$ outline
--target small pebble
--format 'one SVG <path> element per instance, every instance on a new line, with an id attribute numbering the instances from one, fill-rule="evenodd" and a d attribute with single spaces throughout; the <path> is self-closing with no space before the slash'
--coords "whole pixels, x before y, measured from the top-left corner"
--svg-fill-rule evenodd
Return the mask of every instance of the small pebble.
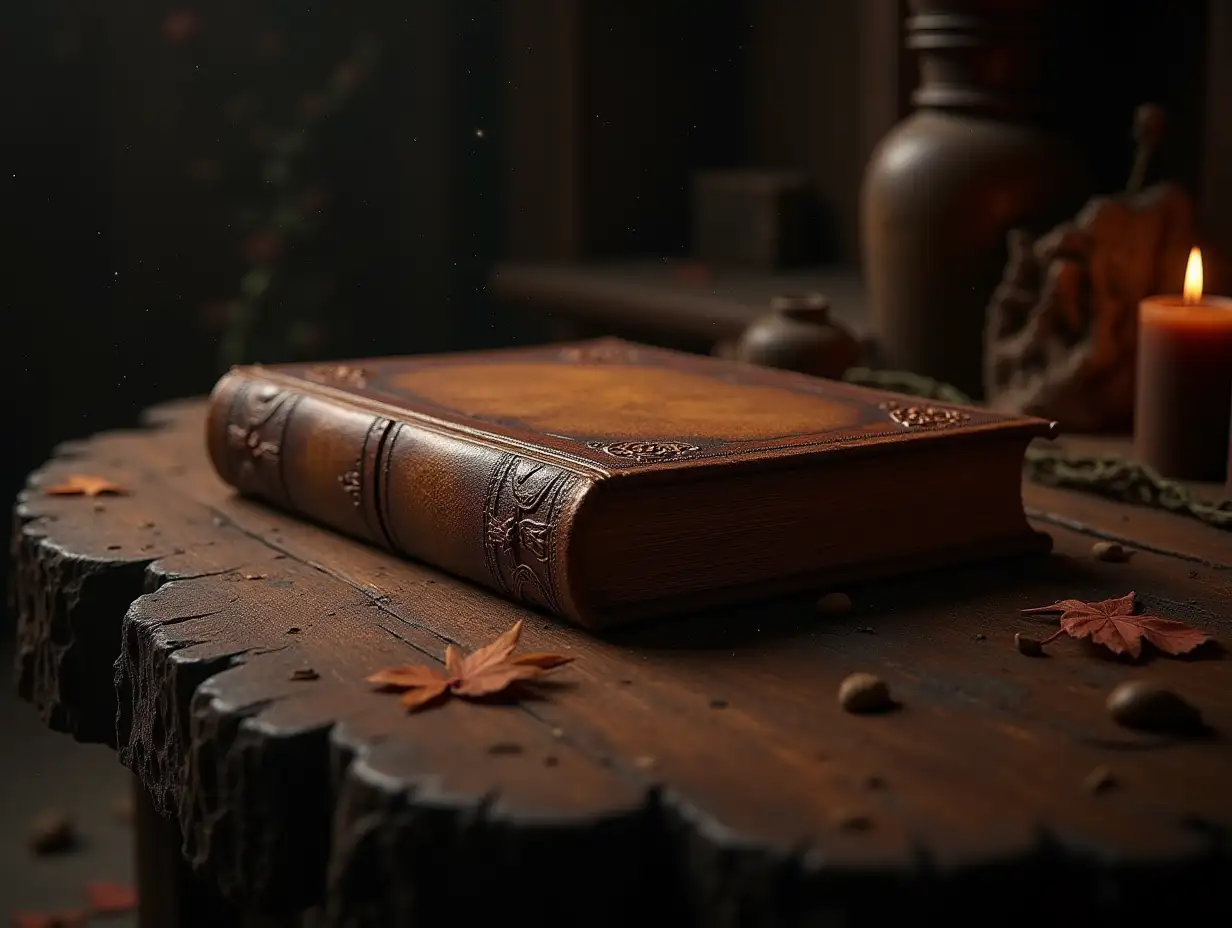
<path id="1" fill-rule="evenodd" d="M 974 641 L 981 641 L 981 642 L 986 640 L 986 635 L 982 633 L 978 633 L 973 636 Z"/>
<path id="2" fill-rule="evenodd" d="M 872 635 L 876 635 L 876 631 L 873 627 L 862 626 L 861 627 L 857 627 L 856 631 L 860 633 Z"/>
<path id="3" fill-rule="evenodd" d="M 243 575 L 243 579 L 252 581 L 253 580 L 259 580 L 266 579 L 267 575 L 263 573 L 259 574 L 247 574 Z"/>
<path id="4" fill-rule="evenodd" d="M 155 527 L 155 523 L 150 521 L 144 521 L 139 524 L 140 529 L 149 529 Z"/>
<path id="5" fill-rule="evenodd" d="M 93 504 L 93 510 L 96 512 L 102 512 L 106 510 L 105 504 L 97 502 Z"/>
<path id="6" fill-rule="evenodd" d="M 853 606 L 851 597 L 845 593 L 837 592 L 832 592 L 823 595 L 816 601 L 816 610 L 819 614 L 830 615 L 839 615 L 849 613 Z"/>
<path id="7" fill-rule="evenodd" d="M 656 761 L 654 757 L 645 755 L 636 758 L 634 762 L 639 769 L 646 770 L 653 769 L 656 765 Z"/>
<path id="8" fill-rule="evenodd" d="M 1118 685 L 1109 695 L 1106 706 L 1113 719 L 1123 727 L 1167 733 L 1193 733 L 1203 728 L 1201 713 L 1182 697 L 1168 689 L 1143 681 L 1131 681 Z"/>
<path id="9" fill-rule="evenodd" d="M 289 634 L 298 634 L 301 630 L 299 627 L 294 626 L 287 628 L 286 633 Z"/>
<path id="10" fill-rule="evenodd" d="M 74 821 L 70 815 L 63 811 L 53 810 L 42 814 L 31 822 L 28 831 L 28 844 L 31 851 L 40 856 L 64 852 L 72 849 L 77 843 L 77 835 Z"/>
<path id="11" fill-rule="evenodd" d="M 1092 545 L 1092 553 L 1096 559 L 1108 562 L 1117 563 L 1123 563 L 1129 560 L 1129 553 L 1119 544 L 1114 542 L 1100 541 Z"/>
<path id="12" fill-rule="evenodd" d="M 566 732 L 561 728 L 555 727 L 551 730 L 551 734 L 553 738 L 560 739 L 564 738 Z"/>
<path id="13" fill-rule="evenodd" d="M 520 755 L 523 750 L 522 746 L 516 742 L 499 742 L 488 747 L 487 752 L 492 755 Z"/>
<path id="14" fill-rule="evenodd" d="M 728 705 L 727 700 L 720 698 L 712 698 L 709 702 L 710 707 L 714 709 L 725 709 Z"/>
<path id="15" fill-rule="evenodd" d="M 885 681 L 874 675 L 860 672 L 849 675 L 842 682 L 838 691 L 838 701 L 846 711 L 854 713 L 873 713 L 885 711 L 893 707 L 894 703 L 891 698 L 888 686 Z"/>
<path id="16" fill-rule="evenodd" d="M 106 546 L 108 551 L 112 551 L 121 550 L 122 545 L 114 544 L 110 544 Z"/>
<path id="17" fill-rule="evenodd" d="M 1084 786 L 1089 792 L 1097 794 L 1107 791 L 1117 784 L 1115 778 L 1107 767 L 1100 766 L 1093 769 L 1084 779 Z"/>
<path id="18" fill-rule="evenodd" d="M 319 675 L 312 667 L 296 668 L 290 675 L 290 679 L 294 681 L 311 681 L 319 679 Z"/>
<path id="19" fill-rule="evenodd" d="M 862 832 L 870 830 L 873 824 L 872 819 L 864 814 L 847 810 L 840 810 L 834 817 L 834 824 L 843 831 Z"/>
<path id="20" fill-rule="evenodd" d="M 1033 637 L 1027 636 L 1017 632 L 1014 637 L 1015 645 L 1019 653 L 1027 656 L 1036 657 L 1042 657 L 1045 653 L 1041 642 Z"/>

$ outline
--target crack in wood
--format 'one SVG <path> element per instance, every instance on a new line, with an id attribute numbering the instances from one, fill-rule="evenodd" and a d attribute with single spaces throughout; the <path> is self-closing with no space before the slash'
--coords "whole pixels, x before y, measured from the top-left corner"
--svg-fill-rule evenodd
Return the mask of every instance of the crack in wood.
<path id="1" fill-rule="evenodd" d="M 1220 562 L 1214 562 L 1198 556 L 1155 545 L 1132 537 L 1096 528 L 1085 523 L 1054 513 L 1030 507 L 1025 507 L 1025 512 L 1029 519 L 1063 527 L 1083 535 L 1119 543 L 1125 546 L 1192 563 L 1196 563 L 1213 570 L 1225 570 L 1232 569 L 1232 565 Z"/>

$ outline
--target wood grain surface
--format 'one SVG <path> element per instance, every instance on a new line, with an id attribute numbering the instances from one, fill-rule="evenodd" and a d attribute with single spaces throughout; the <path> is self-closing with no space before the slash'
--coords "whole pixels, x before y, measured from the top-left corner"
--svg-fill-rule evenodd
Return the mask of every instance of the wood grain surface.
<path id="1" fill-rule="evenodd" d="M 1137 590 L 1145 606 L 1232 640 L 1232 537 L 1176 517 L 1030 486 L 1025 501 L 1057 543 L 1051 558 L 919 575 L 847 590 L 856 604 L 850 615 L 818 616 L 809 597 L 701 614 L 597 637 L 489 595 L 477 588 L 238 498 L 214 476 L 203 454 L 203 405 L 194 401 L 155 409 L 148 430 L 111 433 L 60 448 L 19 500 L 14 535 L 21 691 L 57 730 L 115 746 L 163 815 L 178 823 L 187 860 L 241 908 L 278 915 L 321 905 L 328 925 L 474 924 L 514 911 L 544 924 L 877 925 L 891 914 L 985 924 L 994 905 L 998 923 L 1084 923 L 1131 913 L 1230 910 L 1221 878 L 1232 872 L 1232 674 L 1222 652 L 1128 664 L 1060 639 L 1038 660 L 1015 651 L 1015 631 L 1045 637 L 1056 621 L 1018 611 L 1062 598 L 1097 599 Z M 475 649 L 521 618 L 524 648 L 576 656 L 544 699 L 483 706 L 456 701 L 414 716 L 363 680 L 384 665 L 439 662 L 446 644 Z M 1200 707 L 1214 734 L 1185 741 L 1118 728 L 1103 709 L 1110 688 L 1133 677 L 1165 683 Z M 834 694 L 851 671 L 881 674 L 901 706 L 873 718 L 843 713 Z M 72 473 L 100 474 L 131 488 L 125 497 L 50 498 L 37 488 Z M 1100 562 L 1089 551 L 1096 537 L 1120 537 L 1138 549 L 1126 565 Z M 1117 785 L 1096 794 L 1083 783 L 1095 768 L 1108 767 Z"/>

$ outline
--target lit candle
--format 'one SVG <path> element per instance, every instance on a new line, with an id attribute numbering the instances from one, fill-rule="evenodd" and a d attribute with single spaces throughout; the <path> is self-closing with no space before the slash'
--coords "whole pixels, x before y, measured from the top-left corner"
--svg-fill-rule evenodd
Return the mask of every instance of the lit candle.
<path id="1" fill-rule="evenodd" d="M 1134 439 L 1136 457 L 1168 478 L 1216 481 L 1226 478 L 1232 405 L 1232 299 L 1204 296 L 1201 253 L 1193 247 L 1187 266 L 1182 297 L 1160 296 L 1146 298 L 1140 303 Z"/>

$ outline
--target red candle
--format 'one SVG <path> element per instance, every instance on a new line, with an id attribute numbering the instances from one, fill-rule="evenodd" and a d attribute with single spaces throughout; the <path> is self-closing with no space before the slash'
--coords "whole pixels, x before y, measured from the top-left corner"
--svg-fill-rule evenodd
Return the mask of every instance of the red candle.
<path id="1" fill-rule="evenodd" d="M 1135 415 L 1135 457 L 1170 478 L 1219 482 L 1227 476 L 1232 405 L 1232 300 L 1202 295 L 1201 253 L 1194 247 L 1187 267 L 1183 297 L 1153 296 L 1140 302 Z"/>

